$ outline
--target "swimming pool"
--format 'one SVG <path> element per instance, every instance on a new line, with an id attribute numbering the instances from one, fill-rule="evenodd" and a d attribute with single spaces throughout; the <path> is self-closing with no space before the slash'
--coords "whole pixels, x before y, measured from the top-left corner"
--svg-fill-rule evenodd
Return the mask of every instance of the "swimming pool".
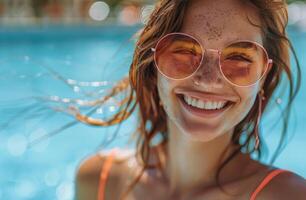
<path id="1" fill-rule="evenodd" d="M 0 61 L 1 65 L 0 86 L 1 90 L 0 113 L 0 149 L 2 153 L 0 160 L 0 199 L 73 199 L 74 185 L 74 176 L 78 163 L 87 155 L 95 151 L 105 135 L 110 135 L 116 127 L 103 128 L 91 127 L 81 124 L 73 126 L 27 150 L 28 143 L 45 134 L 54 131 L 59 127 L 73 120 L 70 116 L 46 109 L 46 104 L 37 104 L 31 99 L 25 98 L 32 96 L 50 96 L 54 101 L 61 97 L 62 103 L 68 103 L 73 98 L 84 98 L 93 99 L 101 95 L 115 82 L 128 72 L 132 54 L 133 42 L 128 40 L 139 27 L 127 27 L 113 26 L 97 27 L 77 26 L 73 27 L 51 26 L 42 26 L 40 27 L 19 27 L 15 28 L 1 27 L 0 32 Z M 292 170 L 306 178 L 306 161 L 304 157 L 306 153 L 306 139 L 305 128 L 306 107 L 304 103 L 306 99 L 306 83 L 303 78 L 301 90 L 294 104 L 294 110 L 290 124 L 289 130 L 296 133 L 293 139 L 275 162 L 276 166 Z M 272 153 L 279 138 L 280 124 L 272 126 L 271 120 L 276 119 L 281 113 L 276 110 L 272 110 L 264 118 L 262 125 L 267 143 Z M 303 76 L 306 77 L 306 58 L 304 53 L 306 45 L 306 34 L 290 29 L 289 33 L 301 62 Z M 118 138 L 108 147 L 119 146 L 124 144 L 135 123 L 135 116 L 123 124 Z M 110 102 L 106 111 L 101 109 L 97 115 L 112 111 L 114 103 Z M 26 107 L 31 109 L 30 105 L 36 105 L 30 110 L 22 110 Z M 69 80 L 65 84 L 64 79 Z"/>

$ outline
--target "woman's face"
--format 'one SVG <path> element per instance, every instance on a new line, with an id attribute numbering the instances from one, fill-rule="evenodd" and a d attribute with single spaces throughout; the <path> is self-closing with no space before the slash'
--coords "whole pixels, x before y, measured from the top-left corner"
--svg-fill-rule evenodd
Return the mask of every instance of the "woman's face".
<path id="1" fill-rule="evenodd" d="M 210 51 L 205 54 L 202 64 L 196 73 L 192 76 L 183 80 L 170 80 L 158 72 L 157 85 L 160 98 L 162 102 L 170 123 L 192 140 L 203 141 L 209 141 L 223 134 L 231 133 L 234 127 L 247 115 L 254 103 L 261 84 L 263 83 L 264 79 L 256 84 L 249 87 L 238 87 L 231 84 L 224 79 L 220 71 L 217 53 Z M 203 47 L 209 49 L 217 49 L 221 50 L 227 44 L 236 40 L 250 40 L 262 44 L 261 30 L 250 23 L 261 24 L 255 9 L 242 1 L 236 0 L 221 1 L 221 0 L 212 1 L 198 0 L 191 0 L 185 14 L 182 28 L 180 31 L 191 35 L 197 38 Z M 216 114 L 210 115 L 206 112 L 197 115 L 194 111 L 190 111 L 183 103 L 183 99 L 178 94 L 182 94 L 186 97 L 196 97 L 202 100 L 207 105 L 211 102 L 229 102 L 230 105 Z"/>

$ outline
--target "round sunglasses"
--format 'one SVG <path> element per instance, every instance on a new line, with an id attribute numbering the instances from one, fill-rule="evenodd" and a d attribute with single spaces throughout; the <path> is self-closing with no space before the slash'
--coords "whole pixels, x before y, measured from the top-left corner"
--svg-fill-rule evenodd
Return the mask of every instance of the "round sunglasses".
<path id="1" fill-rule="evenodd" d="M 219 66 L 220 72 L 227 81 L 232 84 L 239 87 L 248 87 L 257 83 L 266 73 L 273 62 L 268 56 L 267 52 L 263 46 L 256 42 L 248 40 L 240 40 L 232 42 L 225 46 L 222 50 L 211 49 L 203 48 L 206 46 L 200 43 L 196 38 L 188 34 L 179 32 L 173 32 L 166 35 L 159 39 L 155 47 L 151 49 L 154 53 L 154 63 L 160 73 L 170 79 L 177 80 L 187 79 L 197 72 L 203 61 L 205 53 L 209 51 L 215 52 L 218 54 Z"/>

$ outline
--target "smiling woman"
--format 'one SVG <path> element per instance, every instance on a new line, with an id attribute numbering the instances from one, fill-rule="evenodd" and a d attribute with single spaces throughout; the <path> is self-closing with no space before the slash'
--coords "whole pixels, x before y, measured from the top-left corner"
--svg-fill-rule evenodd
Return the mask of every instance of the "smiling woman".
<path id="1" fill-rule="evenodd" d="M 122 151 L 104 152 L 86 159 L 80 166 L 77 176 L 76 195 L 77 199 L 149 199 L 233 199 L 237 200 L 284 199 L 306 199 L 306 181 L 300 176 L 292 172 L 261 163 L 262 144 L 258 127 L 260 120 L 283 74 L 287 76 L 290 84 L 289 101 L 284 117 L 285 128 L 282 134 L 286 134 L 286 128 L 290 111 L 290 106 L 298 90 L 300 81 L 299 63 L 294 56 L 298 68 L 295 81 L 289 62 L 289 49 L 296 55 L 285 33 L 287 22 L 287 9 L 285 1 L 261 0 L 239 1 L 241 0 L 215 1 L 191 0 L 161 0 L 156 5 L 144 29 L 140 32 L 129 73 L 129 78 L 122 81 L 114 91 L 131 90 L 130 95 L 122 103 L 126 105 L 109 121 L 96 121 L 78 113 L 76 118 L 86 123 L 105 126 L 121 123 L 132 114 L 138 105 L 139 111 L 139 128 L 137 134 L 137 148 L 129 154 L 124 156 Z M 159 135 L 163 139 L 158 145 L 152 145 L 153 139 Z M 255 160 L 250 155 L 258 152 L 259 159 Z"/>

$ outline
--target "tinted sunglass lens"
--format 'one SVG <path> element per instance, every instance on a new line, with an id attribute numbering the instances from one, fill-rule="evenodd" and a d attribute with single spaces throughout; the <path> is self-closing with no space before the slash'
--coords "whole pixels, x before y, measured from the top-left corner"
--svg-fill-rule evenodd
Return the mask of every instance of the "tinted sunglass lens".
<path id="1" fill-rule="evenodd" d="M 169 34 L 161 39 L 158 43 L 155 50 L 155 61 L 159 71 L 168 77 L 175 79 L 180 79 L 185 78 L 191 75 L 197 69 L 201 62 L 202 56 L 202 50 L 200 45 L 197 40 L 187 35 L 181 34 Z"/>
<path id="2" fill-rule="evenodd" d="M 220 59 L 220 63 L 222 72 L 227 79 L 231 82 L 237 85 L 242 86 L 247 86 L 251 85 L 255 83 L 262 77 L 266 70 L 268 61 L 268 57 L 264 49 L 258 44 L 252 42 L 245 41 L 241 42 L 233 43 L 222 50 Z"/>

